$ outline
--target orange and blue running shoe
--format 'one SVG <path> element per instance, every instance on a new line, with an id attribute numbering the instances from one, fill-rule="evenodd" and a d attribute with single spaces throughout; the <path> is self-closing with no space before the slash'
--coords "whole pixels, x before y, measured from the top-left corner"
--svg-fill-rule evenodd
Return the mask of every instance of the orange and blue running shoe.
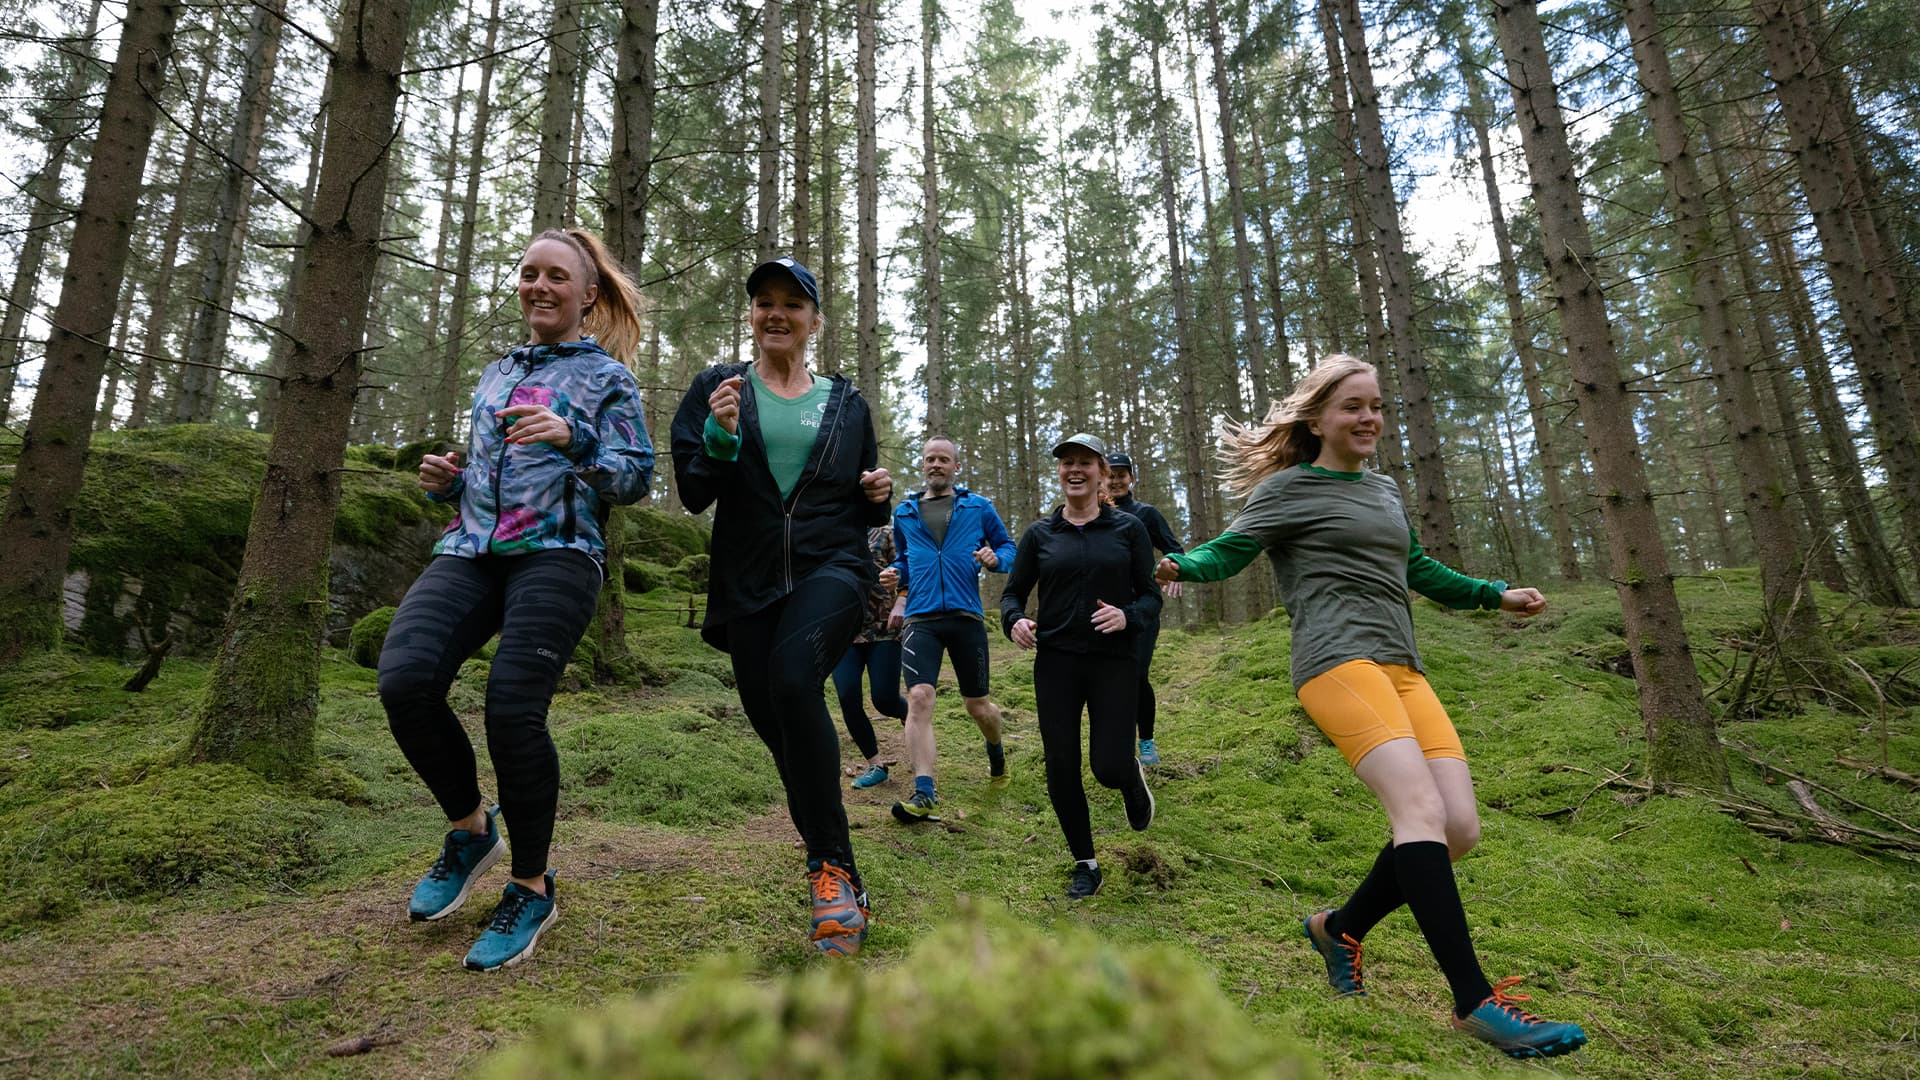
<path id="1" fill-rule="evenodd" d="M 1521 976 L 1509 976 L 1494 983 L 1490 996 L 1464 1017 L 1454 1017 L 1451 1022 L 1455 1028 L 1466 1032 L 1516 1058 L 1549 1057 L 1570 1053 L 1586 1043 L 1587 1035 L 1577 1024 L 1545 1021 L 1522 1010 L 1514 1002 L 1530 1000 L 1527 995 L 1512 993 L 1511 989 L 1522 981 Z"/>
<path id="2" fill-rule="evenodd" d="M 1332 913 L 1331 909 L 1308 916 L 1303 922 L 1304 933 L 1311 945 L 1324 959 L 1330 985 L 1342 996 L 1366 997 L 1363 981 L 1361 943 L 1348 934 L 1341 934 L 1337 940 L 1327 931 L 1326 925 Z"/>
<path id="3" fill-rule="evenodd" d="M 869 923 L 869 908 L 865 892 L 857 886 L 846 869 L 829 860 L 810 860 L 807 874 L 812 903 L 812 944 L 823 954 L 849 956 L 857 953 L 866 935 Z"/>

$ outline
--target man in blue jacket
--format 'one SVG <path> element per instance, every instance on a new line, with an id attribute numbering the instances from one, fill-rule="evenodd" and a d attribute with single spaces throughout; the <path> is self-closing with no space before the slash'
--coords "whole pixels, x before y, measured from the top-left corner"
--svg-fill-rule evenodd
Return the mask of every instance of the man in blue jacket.
<path id="1" fill-rule="evenodd" d="M 925 442 L 921 460 L 925 489 L 900 503 L 893 516 L 895 561 L 881 576 L 882 585 L 894 585 L 901 591 L 892 613 L 895 624 L 904 619 L 902 650 L 908 705 L 905 736 L 915 775 L 915 789 L 908 799 L 895 803 L 891 813 L 904 824 L 939 819 L 933 775 L 935 756 L 932 714 L 942 652 L 950 656 L 967 711 L 985 737 L 992 784 L 1006 783 L 1000 712 L 989 697 L 987 636 L 977 580 L 981 568 L 1005 574 L 1013 561 L 1016 545 L 990 501 L 954 484 L 958 448 L 952 439 L 937 434 Z"/>

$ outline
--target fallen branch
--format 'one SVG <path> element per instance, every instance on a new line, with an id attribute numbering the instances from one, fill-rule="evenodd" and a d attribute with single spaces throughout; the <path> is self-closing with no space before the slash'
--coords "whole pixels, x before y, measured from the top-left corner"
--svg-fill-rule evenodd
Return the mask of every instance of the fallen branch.
<path id="1" fill-rule="evenodd" d="M 1851 841 L 1855 833 L 1852 826 L 1828 812 L 1817 803 L 1808 784 L 1804 780 L 1788 780 L 1786 787 L 1824 835 L 1835 844 L 1845 844 Z"/>
<path id="2" fill-rule="evenodd" d="M 1840 766 L 1873 775 L 1920 790 L 1920 777 L 1885 765 L 1876 764 L 1846 757 L 1836 757 L 1835 762 Z"/>

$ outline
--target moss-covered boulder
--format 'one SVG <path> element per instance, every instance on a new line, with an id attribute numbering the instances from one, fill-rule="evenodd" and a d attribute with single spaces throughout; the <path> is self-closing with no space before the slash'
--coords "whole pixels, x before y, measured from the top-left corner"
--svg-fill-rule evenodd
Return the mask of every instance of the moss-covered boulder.
<path id="1" fill-rule="evenodd" d="M 1110 1077 L 1254 1080 L 1315 1075 L 1308 1055 L 1281 1037 L 1256 1028 L 1195 961 L 1173 949 L 1120 950 L 1077 930 L 1051 936 L 1020 926 L 991 926 L 971 917 L 923 943 L 904 963 L 885 967 L 837 962 L 762 983 L 734 966 L 709 965 L 675 988 L 567 1020 L 494 1061 L 488 1077 L 645 1078 L 985 1077 L 1105 1080 Z"/>
<path id="2" fill-rule="evenodd" d="M 92 651 L 115 656 L 139 651 L 143 626 L 153 640 L 173 633 L 180 653 L 204 652 L 218 642 L 244 551 L 249 518 L 264 474 L 269 437 L 256 432 L 206 425 L 178 425 L 96 434 L 74 513 L 75 541 L 66 584 L 65 620 L 68 636 Z M 386 471 L 393 453 L 382 448 L 357 448 L 348 455 L 330 565 L 330 627 L 344 640 L 351 623 L 373 608 L 395 603 L 419 571 L 451 510 L 425 501 L 411 472 Z M 11 483 L 11 471 L 0 470 L 0 493 Z"/>
<path id="3" fill-rule="evenodd" d="M 710 529 L 705 519 L 678 512 L 671 512 L 649 506 L 635 506 L 627 509 L 622 516 L 626 521 L 627 557 L 672 567 L 691 555 L 705 555 L 710 543 Z"/>
<path id="4" fill-rule="evenodd" d="M 362 668 L 378 669 L 383 644 L 397 609 L 392 605 L 373 610 L 355 622 L 350 633 L 348 653 L 352 660 Z"/>

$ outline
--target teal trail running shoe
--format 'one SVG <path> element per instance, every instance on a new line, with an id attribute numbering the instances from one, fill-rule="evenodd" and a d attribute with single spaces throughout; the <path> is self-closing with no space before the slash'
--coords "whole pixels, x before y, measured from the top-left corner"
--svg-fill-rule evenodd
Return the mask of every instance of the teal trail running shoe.
<path id="1" fill-rule="evenodd" d="M 440 920 L 463 906 L 477 880 L 506 853 L 506 845 L 499 833 L 496 817 L 497 806 L 486 811 L 487 831 L 480 835 L 464 830 L 452 830 L 446 835 L 441 852 L 426 875 L 417 883 L 409 903 L 409 918 L 414 921 Z"/>
<path id="2" fill-rule="evenodd" d="M 874 787 L 885 782 L 889 779 L 889 771 L 886 766 L 877 764 L 871 766 L 852 781 L 851 785 L 852 789 L 864 789 Z"/>
<path id="3" fill-rule="evenodd" d="M 1342 934 L 1337 941 L 1325 928 L 1332 911 L 1327 910 L 1308 916 L 1303 922 L 1304 933 L 1311 945 L 1324 959 L 1329 983 L 1342 996 L 1366 996 L 1363 980 L 1361 943 L 1350 935 Z"/>
<path id="4" fill-rule="evenodd" d="M 807 876 L 812 903 L 812 922 L 811 941 L 817 950 L 825 955 L 851 956 L 857 953 L 866 935 L 870 920 L 870 911 L 865 893 L 855 884 L 847 869 L 830 860 L 810 860 Z"/>
<path id="5" fill-rule="evenodd" d="M 1511 993 L 1510 989 L 1522 981 L 1521 976 L 1511 976 L 1495 982 L 1492 994 L 1464 1018 L 1454 1016 L 1452 1023 L 1455 1028 L 1466 1032 L 1516 1058 L 1551 1057 L 1570 1053 L 1587 1043 L 1587 1035 L 1577 1024 L 1544 1021 L 1526 1012 L 1513 1003 L 1529 1000 L 1527 995 Z"/>
<path id="6" fill-rule="evenodd" d="M 1161 763 L 1154 740 L 1149 738 L 1138 740 L 1138 759 L 1142 765 L 1152 766 Z"/>
<path id="7" fill-rule="evenodd" d="M 465 958 L 465 968 L 476 971 L 490 971 L 515 964 L 531 955 L 540 937 L 557 919 L 554 875 L 550 872 L 544 876 L 547 894 L 544 898 L 516 882 L 508 882 L 485 930 Z"/>

